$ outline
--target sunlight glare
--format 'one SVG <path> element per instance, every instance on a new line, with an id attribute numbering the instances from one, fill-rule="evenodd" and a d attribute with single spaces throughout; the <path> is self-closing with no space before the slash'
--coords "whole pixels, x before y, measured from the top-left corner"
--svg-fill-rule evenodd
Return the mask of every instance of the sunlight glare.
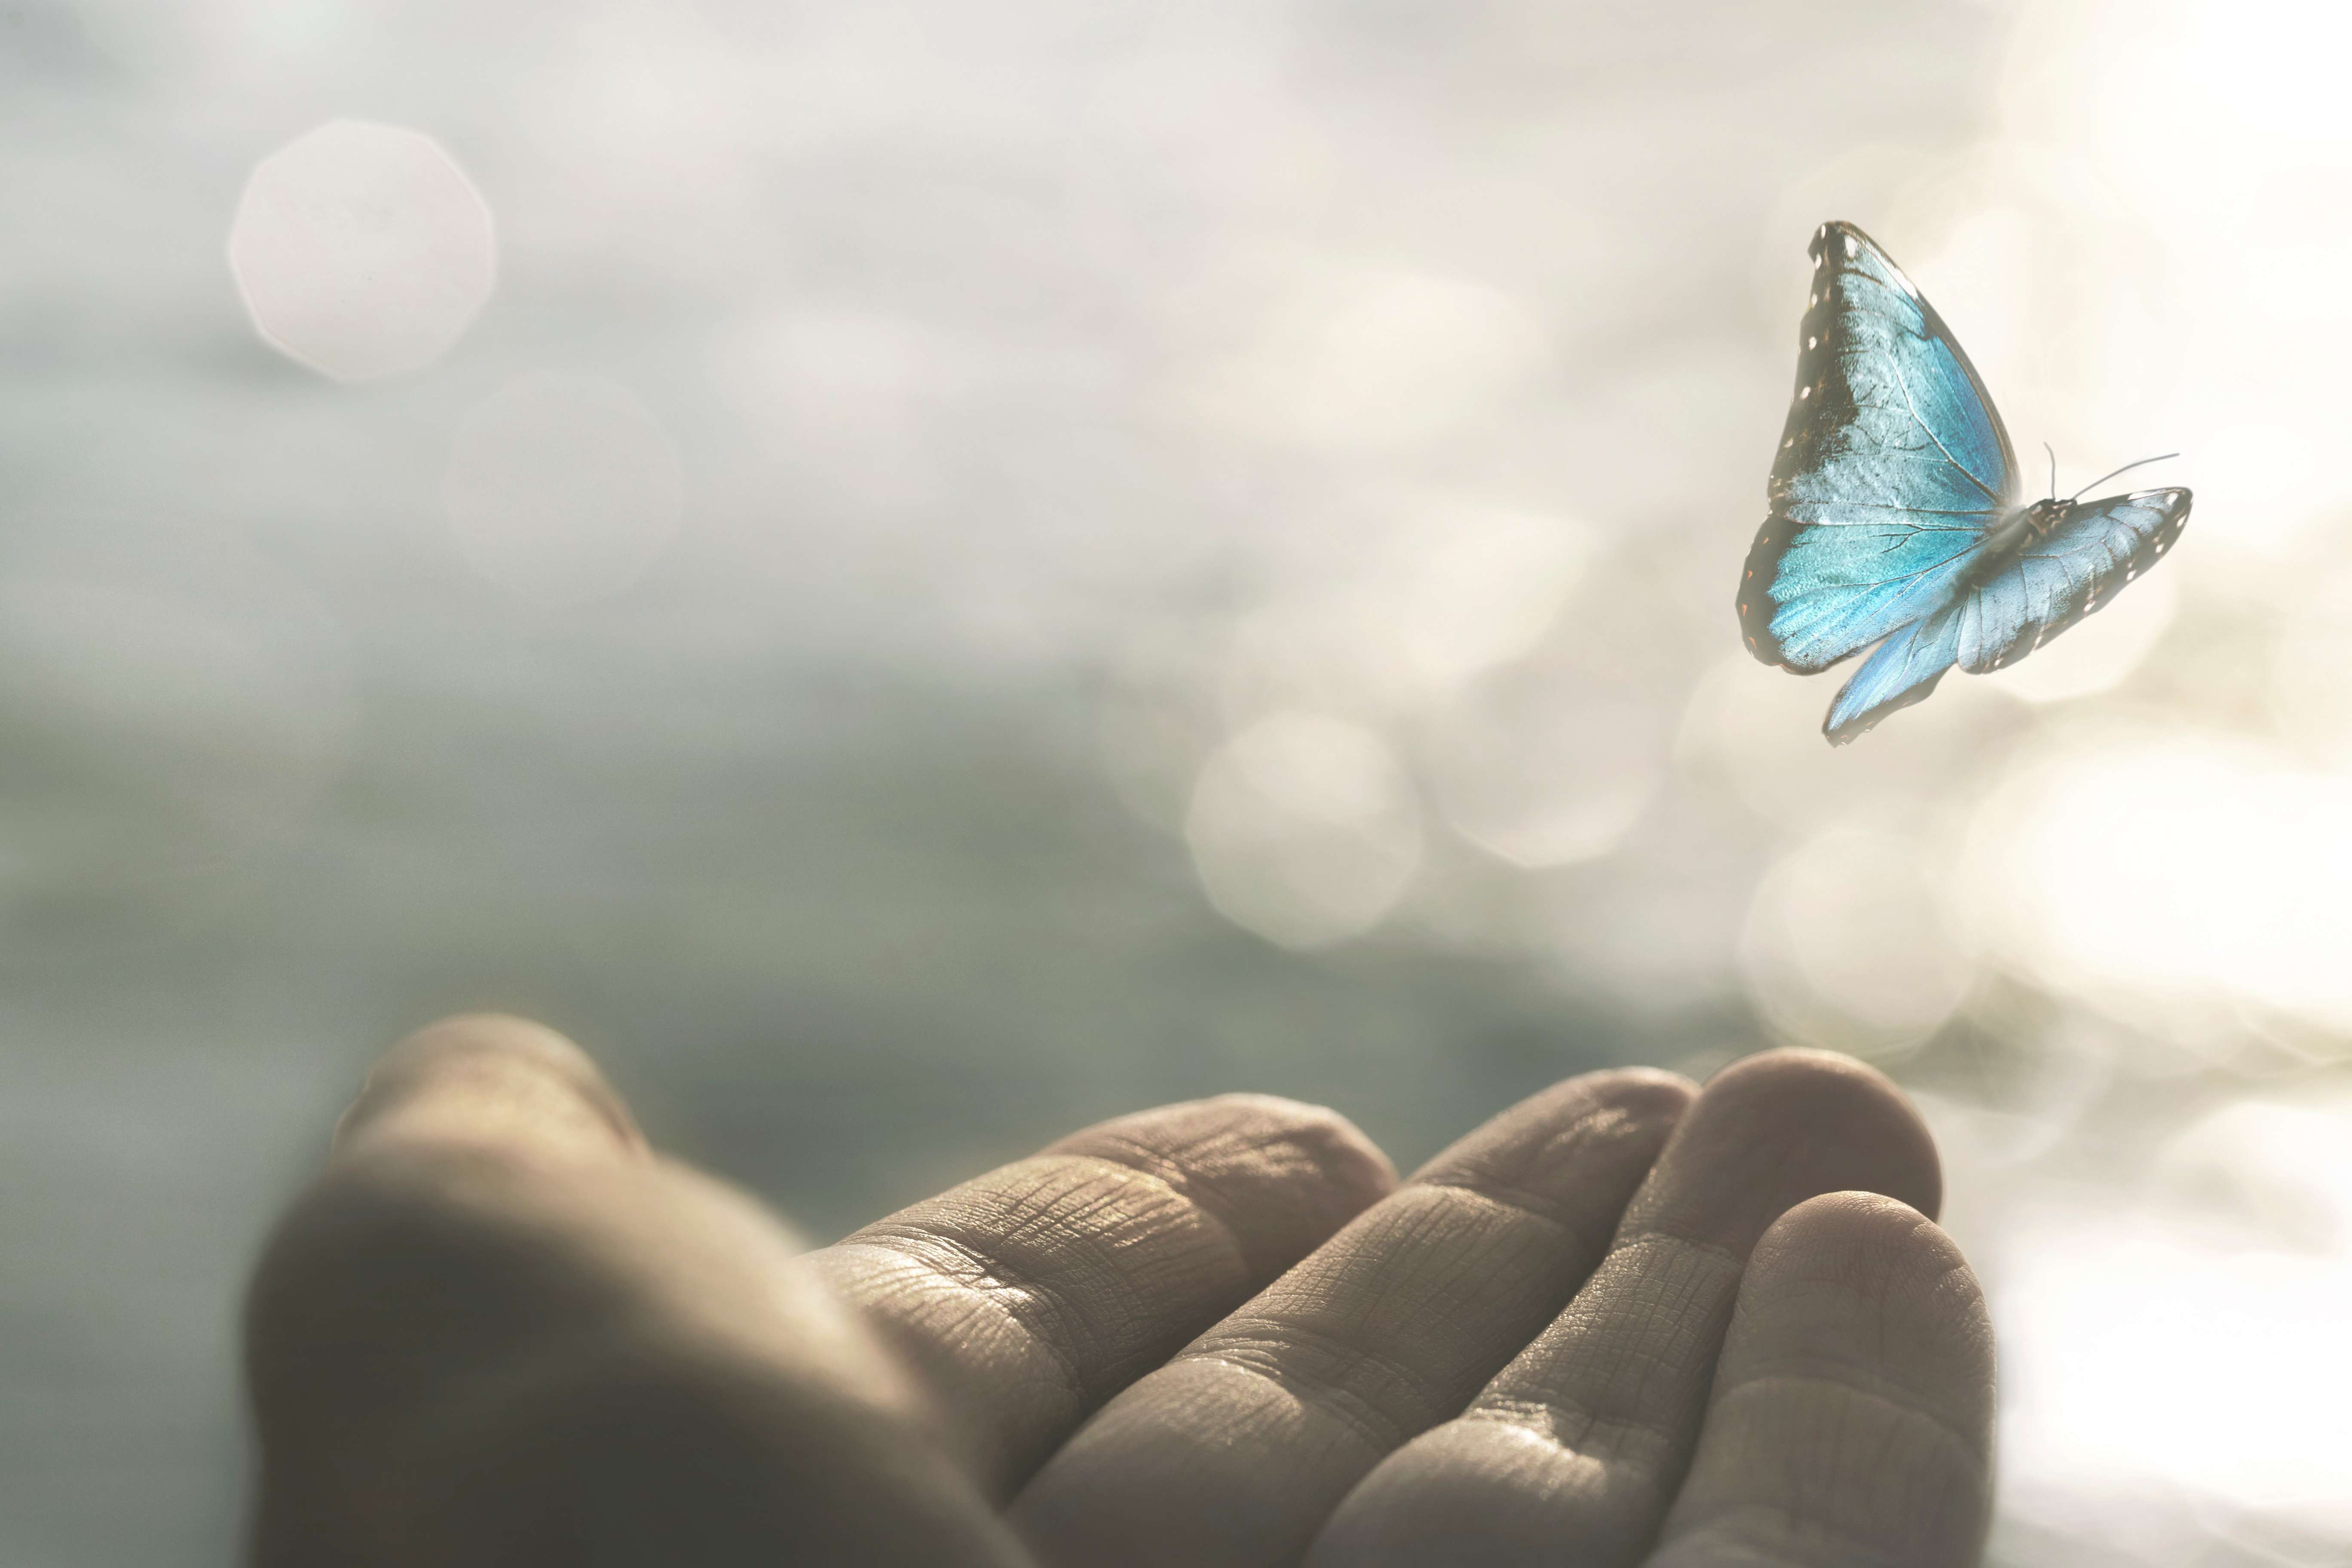
<path id="1" fill-rule="evenodd" d="M 2296 770 L 2287 760 L 2241 741 L 2179 735 L 2114 741 L 2048 761 L 2011 778 L 1984 806 L 1973 828 L 1966 897 L 1978 929 L 2016 964 L 2056 988 L 2139 1011 L 2185 998 L 2233 998 L 2284 1011 L 2322 1027 L 2352 1027 L 2352 780 Z"/>

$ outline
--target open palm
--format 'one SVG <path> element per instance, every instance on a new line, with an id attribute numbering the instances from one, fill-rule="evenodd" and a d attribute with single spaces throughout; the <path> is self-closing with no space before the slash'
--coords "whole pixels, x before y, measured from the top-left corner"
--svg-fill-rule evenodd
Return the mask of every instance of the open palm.
<path id="1" fill-rule="evenodd" d="M 1400 1185 L 1378 1150 L 1333 1112 L 1245 1095 L 1164 1108 L 1100 1124 L 809 1254 L 751 1199 L 649 1151 L 616 1098 L 575 1047 L 533 1025 L 481 1016 L 436 1025 L 391 1052 L 343 1123 L 329 1166 L 283 1222 L 253 1284 L 247 1352 L 264 1456 L 254 1555 L 261 1568 L 775 1563 L 1326 1567 L 1959 1564 L 1975 1561 L 1988 1508 L 1992 1349 L 1976 1283 L 1940 1230 L 1933 1144 L 1893 1087 L 1857 1063 L 1803 1052 L 1751 1057 L 1699 1089 L 1665 1073 L 1622 1069 L 1575 1078 L 1497 1115 Z"/>

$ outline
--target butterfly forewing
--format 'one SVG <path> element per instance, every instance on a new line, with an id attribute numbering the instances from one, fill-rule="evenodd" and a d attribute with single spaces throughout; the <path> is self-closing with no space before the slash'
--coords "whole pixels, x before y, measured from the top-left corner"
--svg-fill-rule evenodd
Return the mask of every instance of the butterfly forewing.
<path id="1" fill-rule="evenodd" d="M 1738 601 L 1744 638 L 1759 658 L 1807 673 L 1826 668 L 1934 610 L 1956 589 L 1982 535 L 2014 504 L 2015 466 L 2009 439 L 1976 374 L 1937 314 L 1874 242 L 1847 224 L 1830 224 L 1813 237 L 1815 269 L 1801 331 L 1798 381 L 1767 493 L 1772 514 L 1760 530 L 1744 569 Z"/>

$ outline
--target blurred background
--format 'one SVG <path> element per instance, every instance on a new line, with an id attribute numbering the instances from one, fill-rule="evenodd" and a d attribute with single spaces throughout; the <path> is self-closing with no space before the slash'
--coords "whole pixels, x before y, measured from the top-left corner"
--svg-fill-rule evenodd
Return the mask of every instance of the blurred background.
<path id="1" fill-rule="evenodd" d="M 1634 1060 L 1702 1072 L 1772 1040 L 1856 1051 L 1906 1083 L 1943 1140 L 1951 1225 L 1989 1284 L 2004 1345 L 2000 1564 L 2332 1563 L 2352 1546 L 2352 510 L 2334 478 L 2352 323 L 2352 142 L 2336 10 L 2275 0 L 1635 5 L 1617 0 L 1198 0 L 1181 7 L 773 0 L 5 0 L 0 49 L 0 1559 L 16 1568 L 233 1561 L 246 1458 L 232 1370 L 239 1276 L 374 1049 L 451 1008 L 530 1011 L 596 1050 L 656 1133 L 830 1236 L 1099 1115 L 1244 1087 L 1337 1104 L 1410 1166 L 1494 1110 L 1565 1073 Z M 1790 391 L 1811 232 L 1831 216 L 1868 227 L 1940 307 L 1997 394 L 2037 494 L 2046 438 L 2063 489 L 2154 451 L 2188 456 L 2123 483 L 2192 485 L 2199 506 L 2176 558 L 2021 668 L 1968 679 L 1834 753 L 1818 732 L 1837 678 L 1797 680 L 1741 652 L 1731 602 Z"/>

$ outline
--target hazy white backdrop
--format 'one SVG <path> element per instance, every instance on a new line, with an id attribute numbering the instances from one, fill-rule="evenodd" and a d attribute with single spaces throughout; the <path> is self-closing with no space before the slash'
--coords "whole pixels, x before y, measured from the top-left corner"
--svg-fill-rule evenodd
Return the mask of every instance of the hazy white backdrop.
<path id="1" fill-rule="evenodd" d="M 2003 1564 L 2304 1564 L 2352 1552 L 2352 514 L 2337 461 L 2352 314 L 2352 124 L 2337 83 L 2352 22 L 2291 0 L 1643 5 L 1614 0 L 1202 0 L 1182 7 L 773 0 L 10 0 L 0 15 L 0 1559 L 26 1566 L 231 1562 L 245 1458 L 230 1368 L 237 1277 L 373 1047 L 447 1008 L 533 1010 L 597 1049 L 664 1139 L 767 1192 L 823 1236 L 1092 1117 L 1195 1092 L 1255 1087 L 1337 1103 L 1409 1163 L 1552 1077 L 1618 1060 L 1709 1068 L 1773 1039 L 1866 1054 L 1912 1088 L 1945 1141 L 1951 1224 L 1991 1289 L 2005 1352 Z M 1837 753 L 1817 733 L 1832 689 L 1752 664 L 1730 606 L 1790 385 L 1811 230 L 1829 216 L 1867 226 L 1937 303 L 1981 367 L 2036 478 L 2049 440 L 2064 486 L 2163 449 L 2199 505 L 2177 555 L 2067 638 L 2000 678 L 1964 678 Z"/>

